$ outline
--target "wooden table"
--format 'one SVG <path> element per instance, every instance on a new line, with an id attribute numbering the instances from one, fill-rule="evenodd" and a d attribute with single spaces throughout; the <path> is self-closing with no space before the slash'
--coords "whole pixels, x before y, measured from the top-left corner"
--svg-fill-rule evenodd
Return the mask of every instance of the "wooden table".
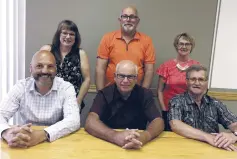
<path id="1" fill-rule="evenodd" d="M 90 135 L 83 130 L 85 129 L 81 129 L 75 133 L 60 139 L 56 141 L 51 143 L 45 142 L 36 146 L 26 149 L 17 149 L 9 148 L 7 144 L 3 141 L 1 141 L 1 155 L 0 159 L 213 159 L 237 159 L 237 152 L 230 152 L 220 149 L 211 146 L 205 143 L 189 139 L 179 136 L 174 133 L 170 132 L 164 132 L 157 138 L 151 142 L 145 145 L 142 149 L 138 150 L 126 150 L 112 144 L 96 138 Z"/>

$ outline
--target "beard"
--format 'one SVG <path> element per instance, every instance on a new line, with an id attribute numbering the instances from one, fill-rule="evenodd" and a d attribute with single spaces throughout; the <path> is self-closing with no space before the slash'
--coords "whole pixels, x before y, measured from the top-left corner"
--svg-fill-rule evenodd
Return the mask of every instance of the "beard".
<path id="1" fill-rule="evenodd" d="M 136 30 L 135 26 L 127 26 L 127 24 L 123 24 L 122 27 L 123 34 L 124 33 L 128 35 L 134 34 L 134 33 Z"/>
<path id="2" fill-rule="evenodd" d="M 52 84 L 55 77 L 56 76 L 54 76 L 51 74 L 34 74 L 32 75 L 36 82 L 40 83 L 42 85 L 46 86 L 47 85 L 51 85 Z M 44 78 L 42 81 L 41 78 Z"/>

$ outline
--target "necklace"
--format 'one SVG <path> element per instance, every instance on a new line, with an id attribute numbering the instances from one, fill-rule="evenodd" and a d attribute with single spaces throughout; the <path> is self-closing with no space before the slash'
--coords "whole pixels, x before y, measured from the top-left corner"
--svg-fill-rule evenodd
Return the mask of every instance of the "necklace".
<path id="1" fill-rule="evenodd" d="M 188 62 L 189 61 L 185 62 L 188 63 L 184 66 L 181 66 L 178 61 L 179 60 L 174 60 L 177 62 L 176 66 L 180 71 L 184 71 L 189 67 Z"/>

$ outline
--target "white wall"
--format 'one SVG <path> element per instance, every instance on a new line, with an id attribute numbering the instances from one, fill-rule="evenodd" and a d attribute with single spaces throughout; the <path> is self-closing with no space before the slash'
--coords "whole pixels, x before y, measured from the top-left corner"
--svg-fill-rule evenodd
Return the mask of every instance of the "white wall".
<path id="1" fill-rule="evenodd" d="M 216 33 L 214 37 L 213 57 L 212 66 L 212 72 L 210 88 L 214 88 L 237 89 L 237 0 L 221 0 L 219 3 L 219 17 L 217 17 L 216 29 Z"/>

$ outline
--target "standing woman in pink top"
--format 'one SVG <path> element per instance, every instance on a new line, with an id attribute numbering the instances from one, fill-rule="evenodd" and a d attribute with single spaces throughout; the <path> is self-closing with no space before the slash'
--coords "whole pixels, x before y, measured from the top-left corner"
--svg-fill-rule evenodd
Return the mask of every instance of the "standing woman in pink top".
<path id="1" fill-rule="evenodd" d="M 169 100 L 173 98 L 175 95 L 183 93 L 186 91 L 186 74 L 185 70 L 190 66 L 194 64 L 199 64 L 199 62 L 191 59 L 189 55 L 191 53 L 195 46 L 195 42 L 194 40 L 189 34 L 185 33 L 180 33 L 182 34 L 177 35 L 174 40 L 174 46 L 177 52 L 177 57 L 173 59 L 167 61 L 160 65 L 160 66 L 156 71 L 159 76 L 157 93 L 158 95 L 158 100 L 160 104 L 162 109 L 162 113 L 165 123 L 165 128 L 166 132 L 171 130 L 169 124 L 169 122 L 167 118 L 167 113 L 169 109 L 168 106 Z"/>

